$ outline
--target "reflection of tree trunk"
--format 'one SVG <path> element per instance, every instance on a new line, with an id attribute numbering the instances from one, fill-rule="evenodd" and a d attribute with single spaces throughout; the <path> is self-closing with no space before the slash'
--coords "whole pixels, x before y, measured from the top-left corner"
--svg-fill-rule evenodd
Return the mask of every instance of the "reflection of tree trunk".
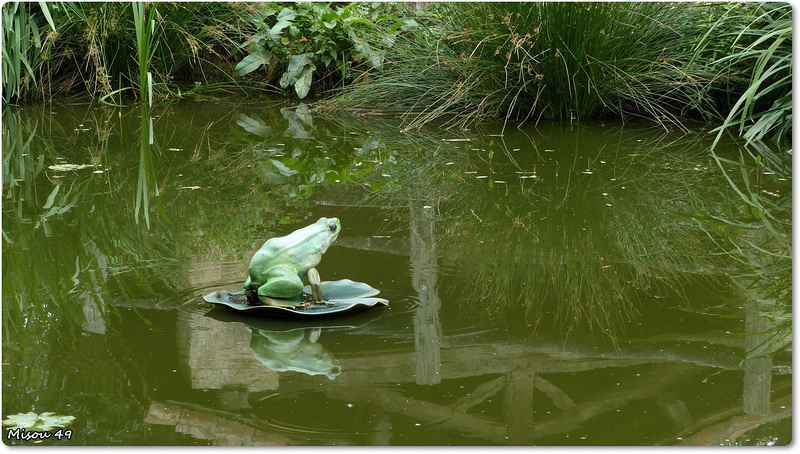
<path id="1" fill-rule="evenodd" d="M 773 326 L 768 317 L 761 315 L 765 312 L 770 312 L 775 309 L 775 301 L 769 301 L 769 297 L 763 298 L 756 290 L 759 286 L 755 285 L 753 289 L 744 291 L 744 299 L 749 302 L 745 308 L 746 312 L 745 327 L 745 352 L 747 356 L 743 364 L 744 376 L 743 403 L 743 411 L 748 414 L 765 415 L 770 413 L 770 399 L 772 359 L 771 351 L 766 350 L 756 355 L 755 350 L 767 342 L 769 337 L 767 331 Z M 755 269 L 763 265 L 763 257 L 754 253 L 751 248 L 745 254 L 748 265 Z M 750 230 L 747 235 L 756 239 L 758 243 L 769 243 L 763 231 Z"/>
<path id="2" fill-rule="evenodd" d="M 534 419 L 533 406 L 535 377 L 532 371 L 526 370 L 514 370 L 507 375 L 507 380 L 504 405 L 505 419 L 507 426 L 507 434 L 510 442 L 515 445 L 529 444 L 533 441 L 534 431 Z"/>
<path id="3" fill-rule="evenodd" d="M 413 199 L 410 203 L 411 251 L 412 284 L 419 297 L 419 304 L 414 315 L 415 345 L 417 364 L 416 384 L 436 384 L 441 382 L 440 370 L 441 364 L 440 350 L 441 338 L 441 329 L 438 314 L 441 304 L 437 292 L 437 262 L 434 229 L 434 209 L 430 206 L 420 206 Z"/>
<path id="4" fill-rule="evenodd" d="M 769 352 L 764 352 L 764 356 L 746 359 L 743 366 L 744 374 L 743 409 L 747 414 L 765 415 L 770 413 L 770 394 L 772 374 L 772 358 Z M 751 308 L 746 315 L 745 353 L 748 354 L 767 341 L 768 335 L 764 333 L 770 328 L 770 321 L 768 317 L 757 314 L 755 308 Z"/>
<path id="5" fill-rule="evenodd" d="M 106 325 L 104 316 L 104 312 L 101 308 L 107 305 L 102 299 L 103 295 L 103 284 L 107 281 L 108 273 L 107 259 L 105 255 L 100 252 L 96 244 L 92 240 L 87 247 L 93 254 L 97 262 L 97 268 L 100 270 L 102 278 L 102 284 L 98 279 L 95 269 L 90 269 L 89 274 L 92 284 L 93 292 L 87 291 L 80 296 L 84 299 L 83 310 L 85 318 L 83 325 L 83 329 L 89 332 L 101 334 L 106 334 Z"/>
<path id="6" fill-rule="evenodd" d="M 229 388 L 246 393 L 277 389 L 279 384 L 278 373 L 268 369 L 254 357 L 250 344 L 251 335 L 241 323 L 221 323 L 202 314 L 181 311 L 178 315 L 178 343 L 179 355 L 188 369 L 192 389 L 222 389 Z M 229 395 L 224 397 L 230 405 L 240 405 L 242 400 L 247 397 Z"/>

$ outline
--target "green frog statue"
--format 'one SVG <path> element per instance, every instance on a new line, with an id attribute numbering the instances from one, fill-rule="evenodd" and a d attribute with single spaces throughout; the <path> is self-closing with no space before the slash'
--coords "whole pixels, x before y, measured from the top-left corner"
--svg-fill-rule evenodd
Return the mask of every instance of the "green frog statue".
<path id="1" fill-rule="evenodd" d="M 265 301 L 275 305 L 274 299 L 290 300 L 302 297 L 304 285 L 303 280 L 308 276 L 314 302 L 322 303 L 321 284 L 319 274 L 315 268 L 321 260 L 322 256 L 337 237 L 341 230 L 340 219 L 322 217 L 316 223 L 297 230 L 285 236 L 272 238 L 266 241 L 253 257 L 249 266 L 249 275 L 244 285 L 245 293 L 249 304 L 258 304 Z"/>
<path id="2" fill-rule="evenodd" d="M 365 283 L 346 279 L 322 282 L 315 267 L 320 263 L 322 256 L 339 235 L 341 228 L 340 219 L 322 217 L 315 223 L 297 230 L 285 236 L 268 239 L 252 258 L 243 291 L 233 292 L 222 290 L 215 291 L 203 297 L 206 302 L 242 313 L 278 318 L 289 317 L 301 318 L 350 314 L 378 306 L 388 306 L 388 300 L 376 296 L 381 292 Z M 304 287 L 304 279 L 309 281 Z"/>

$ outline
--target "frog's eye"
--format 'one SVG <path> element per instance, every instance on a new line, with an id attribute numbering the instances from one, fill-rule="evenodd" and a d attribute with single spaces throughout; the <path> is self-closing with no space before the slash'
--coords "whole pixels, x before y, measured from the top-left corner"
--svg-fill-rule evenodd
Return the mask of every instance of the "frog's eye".
<path id="1" fill-rule="evenodd" d="M 329 230 L 332 232 L 336 232 L 337 228 L 337 224 L 334 222 L 330 222 L 328 225 Z"/>

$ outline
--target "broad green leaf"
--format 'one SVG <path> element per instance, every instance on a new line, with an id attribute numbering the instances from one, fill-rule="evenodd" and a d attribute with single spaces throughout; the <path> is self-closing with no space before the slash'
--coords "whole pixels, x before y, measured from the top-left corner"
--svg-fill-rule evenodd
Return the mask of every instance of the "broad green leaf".
<path id="1" fill-rule="evenodd" d="M 297 174 L 299 172 L 295 170 L 289 168 L 281 162 L 275 159 L 271 160 L 272 163 L 279 172 L 283 175 L 287 177 Z"/>
<path id="2" fill-rule="evenodd" d="M 236 76 L 242 76 L 254 71 L 263 65 L 270 63 L 270 55 L 266 52 L 262 50 L 258 50 L 248 55 L 240 62 L 236 66 L 234 72 Z"/>
<path id="3" fill-rule="evenodd" d="M 268 136 L 272 130 L 261 118 L 254 114 L 254 118 L 250 117 L 245 114 L 239 113 L 236 119 L 237 124 L 247 131 L 256 135 L 263 137 Z"/>
<path id="4" fill-rule="evenodd" d="M 280 21 L 282 20 L 291 21 L 297 16 L 296 12 L 289 8 L 285 8 L 280 11 L 280 12 L 277 17 L 277 20 Z"/>
<path id="5" fill-rule="evenodd" d="M 313 66 L 312 58 L 313 54 L 311 52 L 298 55 L 293 55 L 290 59 L 286 73 L 288 74 L 288 84 L 294 84 L 301 75 L 307 66 Z"/>
<path id="6" fill-rule="evenodd" d="M 47 209 L 51 208 L 54 202 L 55 198 L 58 193 L 60 189 L 61 185 L 56 185 L 55 187 L 49 196 L 44 206 L 43 205 L 43 209 Z"/>
<path id="7" fill-rule="evenodd" d="M 277 38 L 286 27 L 290 26 L 293 22 L 286 20 L 280 20 L 270 29 L 269 33 L 273 38 Z"/>
<path id="8" fill-rule="evenodd" d="M 289 73 L 285 72 L 279 81 L 279 85 L 282 89 L 286 89 L 291 83 L 289 80 Z"/>
<path id="9" fill-rule="evenodd" d="M 295 89 L 298 96 L 301 100 L 306 97 L 310 89 L 312 81 L 312 73 L 315 69 L 313 65 L 310 65 L 305 68 L 298 79 L 295 83 Z"/>

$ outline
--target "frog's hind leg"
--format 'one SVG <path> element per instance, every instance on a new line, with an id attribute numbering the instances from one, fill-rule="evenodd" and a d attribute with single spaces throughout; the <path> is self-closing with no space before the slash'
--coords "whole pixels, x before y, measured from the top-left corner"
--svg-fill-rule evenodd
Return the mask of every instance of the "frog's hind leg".
<path id="1" fill-rule="evenodd" d="M 246 300 L 249 305 L 257 305 L 261 304 L 259 301 L 257 292 L 252 283 L 250 275 L 249 274 L 243 287 Z"/>
<path id="2" fill-rule="evenodd" d="M 302 294 L 303 288 L 303 282 L 297 274 L 288 267 L 278 267 L 271 271 L 265 284 L 261 285 L 258 289 L 258 295 L 275 298 L 292 298 Z"/>

